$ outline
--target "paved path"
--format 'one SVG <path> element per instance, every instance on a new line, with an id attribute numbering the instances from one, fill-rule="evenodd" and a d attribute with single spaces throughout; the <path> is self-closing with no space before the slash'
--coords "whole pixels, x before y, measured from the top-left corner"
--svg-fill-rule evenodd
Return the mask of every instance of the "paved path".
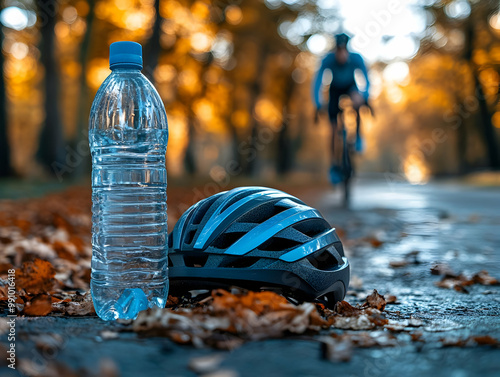
<path id="1" fill-rule="evenodd" d="M 106 357 L 115 361 L 121 376 L 190 376 L 196 374 L 187 367 L 193 357 L 219 353 L 223 359 L 220 368 L 228 373 L 218 376 L 282 376 L 286 375 L 309 376 L 422 376 L 498 376 L 500 369 L 500 350 L 488 347 L 444 348 L 439 340 L 489 334 L 500 339 L 500 287 L 468 286 L 469 294 L 438 288 L 434 284 L 441 277 L 430 275 L 430 269 L 436 262 L 446 262 L 452 269 L 471 275 L 486 268 L 494 277 L 500 278 L 500 188 L 478 188 L 445 184 L 417 186 L 363 180 L 354 187 L 352 208 L 348 210 L 338 207 L 339 194 L 326 189 L 322 195 L 304 199 L 314 202 L 334 226 L 341 228 L 356 282 L 357 295 L 350 294 L 346 299 L 352 303 L 360 302 L 362 294 L 376 288 L 380 293 L 397 295 L 399 304 L 388 306 L 387 310 L 416 316 L 424 320 L 425 326 L 421 328 L 425 342 L 412 342 L 405 332 L 398 336 L 398 346 L 389 348 L 356 349 L 350 362 L 334 363 L 320 359 L 320 343 L 310 340 L 277 340 L 249 343 L 231 352 L 224 352 L 178 346 L 162 338 L 141 339 L 132 333 L 121 333 L 118 339 L 103 340 L 98 336 L 103 330 L 116 328 L 95 318 L 68 319 L 63 318 L 19 319 L 20 336 L 18 356 L 31 359 L 43 368 L 47 360 L 53 359 L 75 368 L 95 369 L 100 360 Z M 34 349 L 34 334 L 42 337 L 51 332 L 58 334 L 55 348 L 43 356 Z M 411 264 L 398 268 L 389 267 L 390 262 L 405 260 L 410 252 L 416 252 L 416 261 L 411 257 Z M 359 242 L 365 238 L 374 242 Z"/>

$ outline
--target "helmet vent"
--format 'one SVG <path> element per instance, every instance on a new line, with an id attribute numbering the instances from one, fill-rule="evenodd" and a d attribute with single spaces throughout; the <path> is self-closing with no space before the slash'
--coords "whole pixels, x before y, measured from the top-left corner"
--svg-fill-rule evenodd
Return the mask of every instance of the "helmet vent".
<path id="1" fill-rule="evenodd" d="M 246 268 L 250 267 L 260 260 L 259 259 L 261 258 L 256 257 L 237 257 L 228 259 L 227 260 L 221 267 L 228 268 Z"/>
<path id="2" fill-rule="evenodd" d="M 188 234 L 186 235 L 185 240 L 184 242 L 189 245 L 193 240 L 196 233 L 196 229 L 194 230 L 190 230 Z"/>
<path id="3" fill-rule="evenodd" d="M 293 226 L 293 228 L 299 231 L 309 237 L 313 237 L 331 228 L 329 225 L 324 219 L 310 219 L 300 222 Z"/>
<path id="4" fill-rule="evenodd" d="M 281 251 L 285 250 L 301 245 L 302 243 L 291 239 L 276 237 L 274 237 L 262 244 L 259 248 L 260 250 L 265 251 Z"/>
<path id="5" fill-rule="evenodd" d="M 184 258 L 184 262 L 186 267 L 204 267 L 208 259 L 209 255 L 185 255 Z"/>
<path id="6" fill-rule="evenodd" d="M 216 199 L 217 198 L 211 197 L 209 198 L 204 200 L 194 214 L 192 221 L 192 224 L 200 224 L 210 206 L 211 206 Z"/>
<path id="7" fill-rule="evenodd" d="M 241 222 L 256 223 L 260 224 L 280 213 L 290 208 L 289 207 L 277 206 L 273 204 L 268 204 L 270 205 L 265 205 L 259 206 L 251 210 L 241 217 L 238 221 Z"/>
<path id="8" fill-rule="evenodd" d="M 224 205 L 220 211 L 222 213 L 232 205 L 244 197 L 248 195 L 252 194 L 252 192 L 245 191 L 235 195 Z"/>
<path id="9" fill-rule="evenodd" d="M 231 233 L 224 233 L 220 236 L 214 241 L 213 246 L 219 249 L 226 249 L 230 247 L 244 235 L 247 233 L 243 232 L 233 232 Z"/>
<path id="10" fill-rule="evenodd" d="M 326 249 L 321 252 L 310 255 L 307 259 L 313 266 L 319 270 L 328 271 L 338 267 L 339 264 L 336 258 Z"/>

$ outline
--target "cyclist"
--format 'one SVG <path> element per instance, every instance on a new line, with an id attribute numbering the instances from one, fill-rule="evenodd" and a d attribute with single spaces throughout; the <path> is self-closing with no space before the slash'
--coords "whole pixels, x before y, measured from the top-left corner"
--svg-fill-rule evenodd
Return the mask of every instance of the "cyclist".
<path id="1" fill-rule="evenodd" d="M 337 126 L 337 117 L 340 112 L 339 103 L 341 95 L 348 95 L 351 99 L 357 118 L 355 150 L 359 152 L 363 151 L 363 142 L 360 132 L 360 122 L 359 109 L 362 105 L 367 104 L 369 83 L 368 74 L 363 58 L 358 54 L 349 51 L 347 47 L 350 38 L 346 33 L 342 33 L 335 36 L 336 45 L 335 49 L 324 57 L 315 78 L 313 93 L 316 110 L 315 118 L 317 122 L 319 112 L 322 108 L 321 97 L 323 75 L 326 69 L 330 69 L 332 73 L 332 80 L 329 90 L 328 113 L 332 128 L 332 139 L 331 148 L 333 160 L 334 145 Z M 356 85 L 354 74 L 356 69 L 359 69 L 364 75 L 366 82 L 366 88 L 364 92 L 361 92 Z M 340 171 L 334 163 L 330 172 L 331 175 L 341 175 Z M 340 176 L 336 177 L 331 177 L 332 182 L 341 182 Z"/>

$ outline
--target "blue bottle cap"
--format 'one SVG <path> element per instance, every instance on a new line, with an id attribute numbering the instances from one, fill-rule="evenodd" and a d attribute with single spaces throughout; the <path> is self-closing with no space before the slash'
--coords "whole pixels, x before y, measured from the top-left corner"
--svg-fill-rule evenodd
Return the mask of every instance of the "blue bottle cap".
<path id="1" fill-rule="evenodd" d="M 139 43 L 128 41 L 122 41 L 118 42 L 115 42 L 110 45 L 110 54 L 109 61 L 111 70 L 115 68 L 136 68 L 141 69 L 143 68 L 142 55 L 142 47 Z"/>

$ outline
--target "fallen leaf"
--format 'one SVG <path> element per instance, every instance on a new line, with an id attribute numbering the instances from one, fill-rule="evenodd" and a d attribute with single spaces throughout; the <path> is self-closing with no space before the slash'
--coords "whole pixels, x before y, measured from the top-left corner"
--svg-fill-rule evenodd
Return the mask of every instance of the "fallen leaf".
<path id="1" fill-rule="evenodd" d="M 50 296 L 45 294 L 40 294 L 35 296 L 29 301 L 25 304 L 22 314 L 29 316 L 45 316 L 52 312 L 52 300 Z"/>
<path id="2" fill-rule="evenodd" d="M 411 333 L 410 332 L 411 340 L 414 342 L 424 342 L 423 338 L 422 340 L 423 333 L 419 331 Z"/>
<path id="3" fill-rule="evenodd" d="M 372 247 L 377 248 L 378 248 L 382 246 L 384 242 L 375 236 L 371 236 L 371 237 L 366 238 L 366 241 L 368 241 Z"/>
<path id="4" fill-rule="evenodd" d="M 448 274 L 443 277 L 441 281 L 435 283 L 435 285 L 442 288 L 453 289 L 459 292 L 465 293 L 469 293 L 465 287 L 475 284 L 488 285 L 496 285 L 500 284 L 498 280 L 489 275 L 487 271 L 483 270 L 476 274 L 475 273 L 471 279 L 462 274 L 456 275 L 455 273 L 454 275 Z"/>
<path id="5" fill-rule="evenodd" d="M 227 349 L 239 346 L 243 341 L 282 337 L 289 333 L 302 334 L 306 332 L 318 332 L 323 328 L 327 328 L 333 323 L 333 319 L 327 320 L 321 317 L 315 304 L 309 303 L 294 305 L 278 294 L 269 291 L 259 292 L 230 293 L 224 290 L 214 290 L 209 298 L 193 308 L 164 309 L 154 308 L 140 313 L 138 317 L 133 323 L 133 330 L 145 336 L 165 336 L 178 343 L 185 344 L 192 344 L 198 347 L 208 344 L 217 348 Z"/>
<path id="6" fill-rule="evenodd" d="M 399 260 L 397 261 L 392 261 L 389 263 L 390 267 L 397 268 L 399 268 L 407 266 L 410 262 L 406 260 Z"/>
<path id="7" fill-rule="evenodd" d="M 95 315 L 95 311 L 90 292 L 87 292 L 83 295 L 76 293 L 70 296 L 70 300 L 64 300 L 52 304 L 53 311 L 56 312 L 71 316 L 80 316 Z"/>
<path id="8" fill-rule="evenodd" d="M 472 279 L 474 283 L 484 285 L 499 285 L 500 283 L 497 279 L 493 278 L 486 270 L 483 270 L 478 273 L 473 275 Z"/>
<path id="9" fill-rule="evenodd" d="M 386 304 L 396 304 L 397 302 L 397 297 L 394 295 L 384 295 L 386 302 Z"/>
<path id="10" fill-rule="evenodd" d="M 443 347 L 462 347 L 483 346 L 487 346 L 500 347 L 500 342 L 499 340 L 488 335 L 482 336 L 470 336 L 467 338 L 455 338 L 453 337 L 440 339 L 441 343 L 442 343 Z"/>
<path id="11" fill-rule="evenodd" d="M 341 301 L 335 304 L 335 306 L 334 311 L 339 314 L 345 316 L 356 316 L 358 315 L 362 312 L 360 308 L 356 308 L 351 305 L 346 301 Z"/>
<path id="12" fill-rule="evenodd" d="M 447 277 L 453 277 L 453 278 L 458 276 L 451 268 L 448 264 L 442 263 L 438 263 L 431 268 L 431 274 L 436 275 L 443 275 Z"/>
<path id="13" fill-rule="evenodd" d="M 410 264 L 414 264 L 415 265 L 420 264 L 420 261 L 418 260 L 418 256 L 420 252 L 417 250 L 413 250 L 405 255 L 403 260 L 398 260 L 389 262 L 390 267 L 397 268 L 405 267 L 406 266 Z"/>
<path id="14" fill-rule="evenodd" d="M 382 311 L 385 309 L 386 303 L 384 296 L 379 294 L 376 289 L 374 289 L 372 294 L 368 296 L 367 295 L 366 301 L 363 305 L 363 307 L 369 307 L 377 309 Z"/>
<path id="15" fill-rule="evenodd" d="M 498 346 L 500 345 L 500 341 L 488 335 L 484 335 L 486 336 L 475 336 L 470 339 L 474 340 L 478 345 L 483 345 Z"/>
<path id="16" fill-rule="evenodd" d="M 23 263 L 21 270 L 16 275 L 16 289 L 23 289 L 32 294 L 45 293 L 54 289 L 56 283 L 55 276 L 55 270 L 51 263 L 47 261 L 39 259 L 32 261 Z"/>

